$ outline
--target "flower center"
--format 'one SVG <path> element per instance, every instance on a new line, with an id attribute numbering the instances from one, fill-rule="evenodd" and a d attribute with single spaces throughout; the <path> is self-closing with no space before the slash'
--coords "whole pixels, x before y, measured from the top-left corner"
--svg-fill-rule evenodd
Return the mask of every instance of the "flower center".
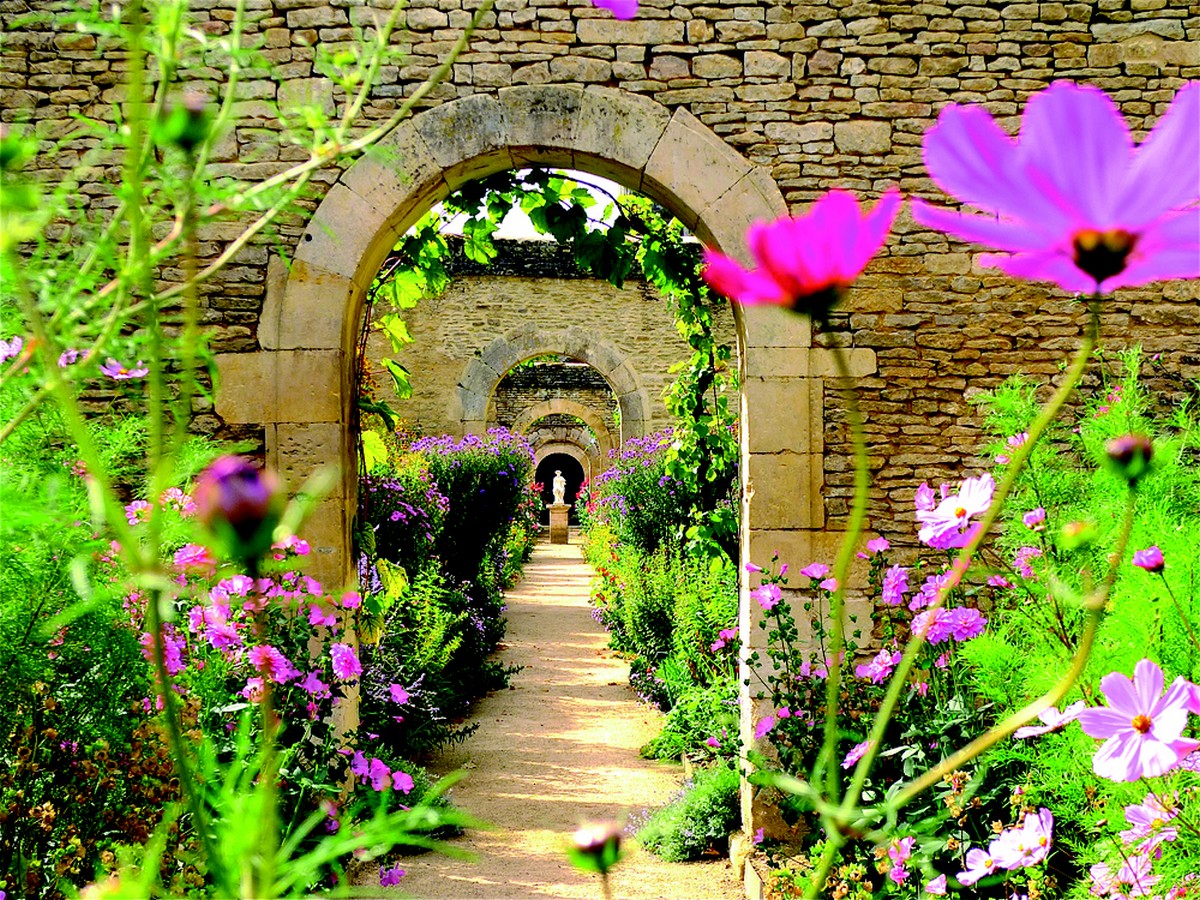
<path id="1" fill-rule="evenodd" d="M 955 518 L 962 518 L 966 516 L 967 512 L 965 508 L 960 506 L 955 509 Z"/>
<path id="2" fill-rule="evenodd" d="M 1100 283 L 1107 279 L 1120 273 L 1125 269 L 1128 256 L 1133 250 L 1138 240 L 1138 236 L 1122 229 L 1111 229 L 1103 232 L 1092 229 L 1086 229 L 1076 233 L 1074 237 L 1074 261 L 1077 267 Z"/>
<path id="3" fill-rule="evenodd" d="M 1162 818 L 1155 818 L 1150 824 L 1150 828 L 1155 830 L 1161 828 L 1165 823 Z"/>
<path id="4" fill-rule="evenodd" d="M 1150 731 L 1152 725 L 1152 721 L 1150 717 L 1145 715 L 1140 714 L 1131 719 L 1131 724 L 1134 729 L 1141 734 L 1145 734 Z"/>

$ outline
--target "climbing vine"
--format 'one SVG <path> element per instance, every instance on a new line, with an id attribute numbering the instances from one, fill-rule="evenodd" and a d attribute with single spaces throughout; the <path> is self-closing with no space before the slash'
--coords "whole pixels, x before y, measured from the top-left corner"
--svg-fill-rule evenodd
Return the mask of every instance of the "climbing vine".
<path id="1" fill-rule="evenodd" d="M 374 318 L 372 326 L 386 333 L 396 353 L 411 340 L 402 315 L 421 298 L 439 294 L 449 283 L 446 261 L 450 248 L 443 231 L 451 220 L 461 220 L 463 255 L 484 266 L 497 257 L 494 236 L 508 212 L 519 206 L 538 232 L 570 247 L 579 268 L 620 288 L 638 270 L 668 303 L 678 330 L 691 349 L 691 356 L 671 369 L 676 376 L 663 398 L 675 421 L 675 437 L 668 456 L 668 472 L 682 484 L 689 499 L 686 545 L 690 553 L 716 560 L 737 558 L 737 412 L 729 407 L 728 394 L 736 385 L 730 346 L 719 341 L 713 333 L 714 303 L 725 302 L 710 294 L 700 275 L 700 247 L 678 220 L 648 198 L 631 194 L 614 196 L 595 185 L 572 180 L 543 168 L 504 172 L 467 184 L 444 201 L 442 211 L 431 211 L 400 240 L 368 293 L 368 303 L 383 299 L 392 310 Z M 410 373 L 393 360 L 384 362 L 400 398 L 411 394 Z M 360 408 L 390 418 L 395 416 L 386 404 L 375 398 L 360 401 Z"/>

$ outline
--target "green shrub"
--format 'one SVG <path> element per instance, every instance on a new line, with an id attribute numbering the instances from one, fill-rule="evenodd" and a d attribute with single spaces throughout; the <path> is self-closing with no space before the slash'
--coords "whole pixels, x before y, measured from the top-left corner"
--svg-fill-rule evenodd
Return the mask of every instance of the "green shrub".
<path id="1" fill-rule="evenodd" d="M 740 821 L 739 792 L 740 779 L 736 769 L 725 765 L 698 770 L 677 798 L 652 814 L 637 834 L 639 843 L 669 863 L 693 860 L 712 852 L 722 853 L 726 849 L 729 834 L 738 828 Z"/>

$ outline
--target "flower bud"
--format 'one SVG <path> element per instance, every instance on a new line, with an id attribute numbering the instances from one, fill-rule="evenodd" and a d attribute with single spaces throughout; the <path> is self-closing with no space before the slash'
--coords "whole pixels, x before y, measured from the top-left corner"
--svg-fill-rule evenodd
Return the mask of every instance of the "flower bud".
<path id="1" fill-rule="evenodd" d="M 1162 551 L 1157 545 L 1137 551 L 1133 554 L 1132 561 L 1133 565 L 1152 573 L 1161 573 L 1165 567 L 1165 560 Z"/>
<path id="2" fill-rule="evenodd" d="M 259 469 L 244 459 L 234 456 L 225 456 L 214 461 L 198 478 L 194 492 L 197 519 L 222 543 L 227 556 L 252 564 L 271 546 L 274 531 L 280 520 L 286 500 L 278 478 L 273 473 Z"/>
<path id="3" fill-rule="evenodd" d="M 574 836 L 570 856 L 573 863 L 577 868 L 605 875 L 615 864 L 620 856 L 621 829 L 615 821 L 585 823 L 577 830 Z"/>
<path id="4" fill-rule="evenodd" d="M 1116 473 L 1127 479 L 1132 485 L 1147 472 L 1152 456 L 1152 445 L 1149 437 L 1141 434 L 1127 434 L 1111 439 L 1106 446 L 1106 454 L 1110 465 Z"/>
<path id="5" fill-rule="evenodd" d="M 206 139 L 210 129 L 210 112 L 206 96 L 190 91 L 179 101 L 168 101 L 164 106 L 154 132 L 157 143 L 162 146 L 173 144 L 190 153 Z"/>

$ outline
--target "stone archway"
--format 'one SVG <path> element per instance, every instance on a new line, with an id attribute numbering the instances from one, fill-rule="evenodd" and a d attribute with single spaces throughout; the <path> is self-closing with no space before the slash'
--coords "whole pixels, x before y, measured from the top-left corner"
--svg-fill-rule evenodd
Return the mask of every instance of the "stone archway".
<path id="1" fill-rule="evenodd" d="M 644 434 L 649 417 L 649 399 L 636 373 L 620 351 L 581 328 L 542 329 L 533 323 L 517 331 L 496 339 L 478 356 L 468 363 L 458 383 L 456 419 L 461 422 L 463 433 L 481 433 L 486 430 L 488 403 L 500 382 L 513 367 L 531 358 L 546 354 L 562 354 L 589 365 L 603 376 L 616 398 L 621 417 L 621 425 L 618 443 Z"/>
<path id="2" fill-rule="evenodd" d="M 548 416 L 562 414 L 573 416 L 583 422 L 585 426 L 595 438 L 595 449 L 587 451 L 590 459 L 592 456 L 593 470 L 589 478 L 599 473 L 596 466 L 602 466 L 614 448 L 611 432 L 607 424 L 592 410 L 580 403 L 564 398 L 554 398 L 534 405 L 526 409 L 513 425 L 513 431 L 526 434 L 536 427 L 538 422 Z"/>

